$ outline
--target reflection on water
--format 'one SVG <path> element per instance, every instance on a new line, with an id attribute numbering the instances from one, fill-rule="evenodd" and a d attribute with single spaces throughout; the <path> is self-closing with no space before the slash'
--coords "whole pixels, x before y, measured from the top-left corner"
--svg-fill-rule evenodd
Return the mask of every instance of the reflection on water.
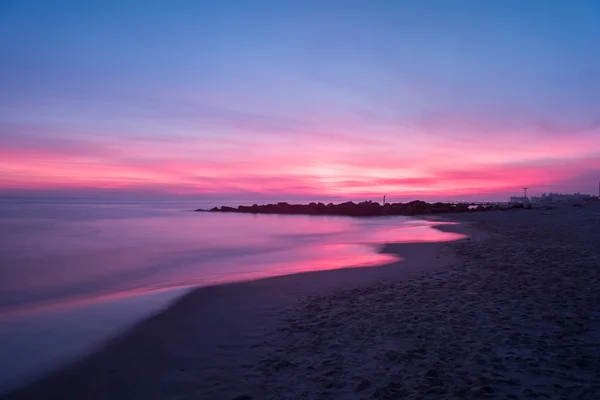
<path id="1" fill-rule="evenodd" d="M 44 369 L 61 359 L 76 353 L 136 320 L 163 307 L 189 287 L 308 271 L 381 264 L 395 260 L 392 256 L 375 252 L 377 245 L 388 242 L 454 240 L 458 235 L 433 230 L 428 222 L 399 217 L 359 219 L 323 216 L 293 216 L 195 213 L 181 210 L 195 208 L 176 203 L 150 203 L 126 204 L 13 202 L 1 204 L 0 223 L 0 353 L 13 355 L 4 359 L 20 360 L 10 365 L 0 364 L 0 382 L 11 382 L 36 369 Z"/>
<path id="2" fill-rule="evenodd" d="M 400 217 L 361 219 L 341 217 L 195 213 L 169 209 L 146 209 L 93 206 L 60 207 L 35 205 L 35 213 L 24 207 L 1 219 L 0 249 L 3 278 L 0 282 L 0 313 L 13 312 L 55 303 L 71 302 L 115 293 L 173 287 L 204 285 L 228 281 L 312 270 L 338 268 L 347 266 L 379 264 L 390 260 L 390 256 L 374 253 L 373 246 L 386 242 L 451 240 L 457 235 L 431 229 L 427 222 Z M 84 213 L 89 208 L 93 219 Z"/>

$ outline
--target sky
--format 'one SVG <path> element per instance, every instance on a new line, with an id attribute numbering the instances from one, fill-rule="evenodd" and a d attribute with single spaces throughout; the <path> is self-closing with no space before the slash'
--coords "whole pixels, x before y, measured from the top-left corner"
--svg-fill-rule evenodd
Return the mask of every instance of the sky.
<path id="1" fill-rule="evenodd" d="M 306 0 L 300 1 L 226 0 L 60 1 L 0 0 L 0 195 L 137 198 L 308 199 L 387 199 L 504 200 L 528 187 L 531 195 L 546 191 L 597 193 L 600 173 L 600 1 L 508 0 L 412 0 Z"/>

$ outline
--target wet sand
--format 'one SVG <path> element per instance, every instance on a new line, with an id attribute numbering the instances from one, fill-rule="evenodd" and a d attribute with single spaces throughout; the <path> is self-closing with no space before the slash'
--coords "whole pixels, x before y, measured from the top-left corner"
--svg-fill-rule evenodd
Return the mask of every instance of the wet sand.
<path id="1" fill-rule="evenodd" d="M 195 290 L 166 311 L 140 323 L 93 355 L 5 397 L 9 399 L 130 399 L 296 399 L 493 398 L 504 399 L 537 398 L 594 399 L 600 396 L 600 204 L 579 207 L 561 207 L 551 210 L 530 210 L 452 215 L 465 223 L 461 225 L 443 225 L 439 228 L 467 232 L 470 238 L 450 243 L 388 244 L 384 251 L 399 255 L 407 260 L 379 267 L 313 272 Z"/>

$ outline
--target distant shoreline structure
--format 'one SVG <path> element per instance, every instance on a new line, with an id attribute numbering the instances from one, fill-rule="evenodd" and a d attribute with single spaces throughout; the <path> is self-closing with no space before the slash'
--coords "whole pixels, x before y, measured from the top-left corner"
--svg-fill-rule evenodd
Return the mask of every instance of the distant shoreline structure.
<path id="1" fill-rule="evenodd" d="M 540 196 L 535 196 L 527 197 L 526 195 L 522 196 L 514 196 L 510 197 L 510 203 L 542 203 L 546 204 L 553 203 L 561 203 L 581 201 L 592 201 L 599 198 L 591 194 L 585 194 L 577 192 L 572 194 L 560 193 L 544 193 Z"/>
<path id="2" fill-rule="evenodd" d="M 525 205 L 521 204 L 495 203 L 451 203 L 445 202 L 430 203 L 418 200 L 405 203 L 387 203 L 383 205 L 378 202 L 366 201 L 355 203 L 350 201 L 336 204 L 332 203 L 326 204 L 322 203 L 294 204 L 283 202 L 272 204 L 231 207 L 227 206 L 215 207 L 209 210 L 201 209 L 194 210 L 200 212 L 218 212 L 262 214 L 303 215 L 330 215 L 363 217 L 400 215 L 407 216 L 418 215 L 492 211 L 525 208 L 529 208 Z"/>

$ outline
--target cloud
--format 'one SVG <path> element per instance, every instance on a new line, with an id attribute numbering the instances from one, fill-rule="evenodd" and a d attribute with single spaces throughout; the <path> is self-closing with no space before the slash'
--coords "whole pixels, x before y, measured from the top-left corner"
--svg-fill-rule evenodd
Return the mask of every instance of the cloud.
<path id="1" fill-rule="evenodd" d="M 284 140 L 253 147 L 251 141 L 233 139 L 226 140 L 180 137 L 173 140 L 115 139 L 94 142 L 55 136 L 22 135 L 3 137 L 0 186 L 6 189 L 82 191 L 100 190 L 128 192 L 133 196 L 143 193 L 181 195 L 215 195 L 219 193 L 265 193 L 286 196 L 366 196 L 399 193 L 409 193 L 426 198 L 443 194 L 463 195 L 471 191 L 502 196 L 524 185 L 544 190 L 562 185 L 567 188 L 591 187 L 583 178 L 598 169 L 600 154 L 592 154 L 595 147 L 560 136 L 544 142 L 525 142 L 515 157 L 506 157 L 515 144 L 504 146 L 482 142 L 470 143 L 448 140 L 432 147 L 423 145 L 404 151 L 397 151 L 393 146 L 361 145 L 332 138 L 302 142 Z"/>
<path id="2" fill-rule="evenodd" d="M 94 135 L 88 132 L 82 136 L 82 131 L 74 131 L 68 128 L 42 126 L 5 123 L 0 123 L 0 152 L 5 157 L 43 157 L 51 156 L 55 158 L 76 157 L 88 156 L 102 158 L 118 157 L 123 152 L 116 148 L 112 147 L 102 140 L 94 139 L 95 136 L 99 137 L 103 135 Z"/>

